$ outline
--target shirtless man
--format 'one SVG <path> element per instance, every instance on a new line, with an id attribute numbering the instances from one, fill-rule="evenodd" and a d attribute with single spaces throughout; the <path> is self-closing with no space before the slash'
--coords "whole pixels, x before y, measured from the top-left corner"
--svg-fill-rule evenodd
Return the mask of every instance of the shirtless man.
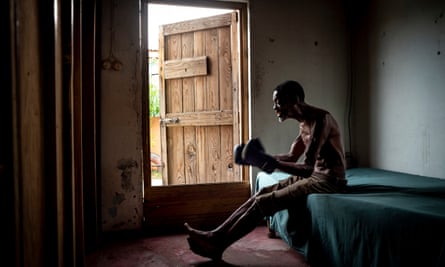
<path id="1" fill-rule="evenodd" d="M 346 186 L 345 171 L 345 161 L 341 135 L 337 122 L 329 112 L 306 103 L 304 91 L 300 84 L 295 81 L 285 81 L 277 86 L 273 92 L 273 108 L 280 122 L 293 118 L 299 122 L 299 134 L 290 146 L 290 151 L 284 154 L 272 155 L 267 154 L 258 139 L 251 139 L 245 144 L 237 145 L 234 150 L 234 159 L 237 164 L 256 166 L 269 174 L 277 169 L 290 174 L 290 176 L 276 184 L 262 189 L 250 198 L 227 218 L 220 226 L 210 231 L 197 230 L 184 223 L 189 235 L 188 240 L 191 250 L 196 254 L 216 260 L 220 260 L 226 248 L 252 231 L 264 218 L 284 209 L 295 211 L 295 207 L 301 207 L 306 201 L 307 196 L 312 193 L 334 193 L 343 192 Z M 298 161 L 302 155 L 302 161 Z"/>

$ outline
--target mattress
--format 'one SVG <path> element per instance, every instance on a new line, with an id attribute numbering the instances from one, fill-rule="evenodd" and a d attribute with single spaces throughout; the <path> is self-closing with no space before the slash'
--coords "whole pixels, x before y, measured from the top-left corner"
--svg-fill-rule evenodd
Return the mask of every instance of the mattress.
<path id="1" fill-rule="evenodd" d="M 304 253 L 311 266 L 445 266 L 445 180 L 436 178 L 369 168 L 347 169 L 347 176 L 348 184 L 347 193 L 341 194 L 312 194 L 308 196 L 307 207 L 311 223 L 309 228 L 303 229 L 311 233 L 305 236 L 295 236 L 295 225 L 290 225 L 288 214 L 283 210 L 271 217 L 271 228 L 275 231 L 291 246 Z M 258 175 L 257 186 L 264 186 L 266 181 L 271 183 L 272 178 L 285 179 L 287 174 L 279 173 L 274 176 Z"/>

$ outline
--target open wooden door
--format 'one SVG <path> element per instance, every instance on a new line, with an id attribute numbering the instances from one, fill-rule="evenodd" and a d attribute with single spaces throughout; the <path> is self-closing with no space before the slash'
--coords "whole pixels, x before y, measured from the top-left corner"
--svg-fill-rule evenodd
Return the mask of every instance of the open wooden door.
<path id="1" fill-rule="evenodd" d="M 195 226 L 214 226 L 221 222 L 243 202 L 250 196 L 250 186 L 247 178 L 242 175 L 242 168 L 233 162 L 233 147 L 241 142 L 240 61 L 239 12 L 232 12 L 226 14 L 165 25 L 160 27 L 160 107 L 161 119 L 160 132 L 161 138 L 162 186 L 146 185 L 145 190 L 145 214 L 147 226 L 158 228 L 181 227 L 186 221 Z"/>

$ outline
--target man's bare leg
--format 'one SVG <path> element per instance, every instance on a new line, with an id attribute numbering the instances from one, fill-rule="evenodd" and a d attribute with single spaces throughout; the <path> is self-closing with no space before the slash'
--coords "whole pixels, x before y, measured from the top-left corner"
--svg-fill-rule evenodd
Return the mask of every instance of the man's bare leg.
<path id="1" fill-rule="evenodd" d="M 221 259 L 223 253 L 226 248 L 253 230 L 257 226 L 258 222 L 262 220 L 264 216 L 256 206 L 254 198 L 251 198 L 239 208 L 220 226 L 214 230 L 210 231 L 203 231 L 192 228 L 185 222 L 185 226 L 189 234 L 188 242 L 192 251 L 197 254 L 206 257 L 216 260 Z"/>

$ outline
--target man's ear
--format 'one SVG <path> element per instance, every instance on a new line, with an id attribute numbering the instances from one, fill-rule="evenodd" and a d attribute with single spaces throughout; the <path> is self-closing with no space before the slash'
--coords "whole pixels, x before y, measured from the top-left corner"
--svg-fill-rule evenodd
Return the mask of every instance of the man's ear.
<path id="1" fill-rule="evenodd" d="M 302 100 L 300 96 L 296 96 L 296 104 L 300 104 L 304 102 L 304 100 Z"/>

